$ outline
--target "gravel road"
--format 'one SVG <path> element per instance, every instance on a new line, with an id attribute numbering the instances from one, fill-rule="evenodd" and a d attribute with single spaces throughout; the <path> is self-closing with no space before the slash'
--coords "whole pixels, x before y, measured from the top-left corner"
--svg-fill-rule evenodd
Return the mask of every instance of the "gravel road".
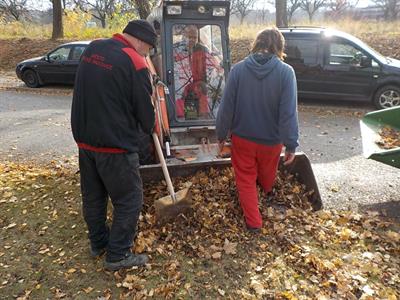
<path id="1" fill-rule="evenodd" d="M 365 159 L 362 155 L 362 148 L 359 121 L 360 117 L 374 108 L 368 105 L 336 103 L 320 104 L 307 102 L 299 105 L 300 126 L 301 134 L 299 150 L 305 152 L 311 161 L 325 207 L 369 209 L 379 211 L 400 219 L 400 170 L 374 161 Z M 0 160 L 28 160 L 43 163 L 53 160 L 76 163 L 76 148 L 70 130 L 69 120 L 71 101 L 71 96 L 45 95 L 5 91 L 0 91 Z"/>

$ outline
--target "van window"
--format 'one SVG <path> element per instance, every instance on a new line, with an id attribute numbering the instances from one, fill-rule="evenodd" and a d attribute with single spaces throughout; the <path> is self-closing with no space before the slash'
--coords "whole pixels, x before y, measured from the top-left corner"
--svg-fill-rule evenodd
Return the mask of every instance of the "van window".
<path id="1" fill-rule="evenodd" d="M 361 58 L 364 54 L 358 49 L 349 43 L 343 42 L 333 42 L 329 44 L 328 55 L 328 64 L 333 65 L 360 66 L 361 62 Z"/>
<path id="2" fill-rule="evenodd" d="M 317 40 L 291 39 L 287 39 L 286 44 L 285 52 L 287 55 L 285 61 L 289 63 L 296 63 L 300 64 L 313 65 L 317 64 L 318 60 L 318 52 L 319 44 Z"/>

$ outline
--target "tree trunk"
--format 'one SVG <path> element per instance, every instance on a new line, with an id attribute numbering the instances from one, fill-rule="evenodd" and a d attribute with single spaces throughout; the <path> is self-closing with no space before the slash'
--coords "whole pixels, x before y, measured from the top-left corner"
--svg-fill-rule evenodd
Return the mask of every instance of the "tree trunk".
<path id="1" fill-rule="evenodd" d="M 63 37 L 63 31 L 62 12 L 62 5 L 61 0 L 53 0 L 53 26 L 52 39 L 64 38 Z"/>
<path id="2" fill-rule="evenodd" d="M 288 27 L 287 10 L 287 1 L 285 0 L 275 0 L 276 14 L 276 26 L 279 27 Z"/>
<path id="3" fill-rule="evenodd" d="M 242 25 L 244 21 L 245 16 L 246 15 L 242 14 L 240 16 L 240 25 Z"/>
<path id="4" fill-rule="evenodd" d="M 139 15 L 141 19 L 146 19 L 150 13 L 150 4 L 148 0 L 135 0 L 136 7 L 138 11 Z"/>

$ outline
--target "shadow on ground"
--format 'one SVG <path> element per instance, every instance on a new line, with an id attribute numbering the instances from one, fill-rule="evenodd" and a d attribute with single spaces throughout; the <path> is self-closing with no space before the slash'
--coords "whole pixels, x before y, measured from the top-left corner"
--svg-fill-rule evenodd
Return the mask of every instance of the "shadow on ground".
<path id="1" fill-rule="evenodd" d="M 360 205 L 359 207 L 361 211 L 373 211 L 377 212 L 383 216 L 386 217 L 393 219 L 395 222 L 400 224 L 400 194 L 399 196 L 399 200 L 395 201 L 391 201 L 380 203 L 371 204 L 365 205 Z"/>

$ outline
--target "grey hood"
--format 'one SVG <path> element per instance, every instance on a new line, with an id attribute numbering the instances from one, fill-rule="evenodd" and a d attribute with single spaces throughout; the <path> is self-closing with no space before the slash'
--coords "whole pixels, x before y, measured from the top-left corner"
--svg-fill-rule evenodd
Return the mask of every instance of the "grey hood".
<path id="1" fill-rule="evenodd" d="M 259 62 L 256 58 L 256 54 L 252 54 L 246 58 L 244 62 L 245 62 L 246 67 L 250 69 L 252 74 L 258 79 L 262 79 L 266 77 L 277 65 L 279 61 L 278 57 L 275 55 L 271 55 L 269 59 L 268 58 L 264 64 L 263 64 Z"/>

